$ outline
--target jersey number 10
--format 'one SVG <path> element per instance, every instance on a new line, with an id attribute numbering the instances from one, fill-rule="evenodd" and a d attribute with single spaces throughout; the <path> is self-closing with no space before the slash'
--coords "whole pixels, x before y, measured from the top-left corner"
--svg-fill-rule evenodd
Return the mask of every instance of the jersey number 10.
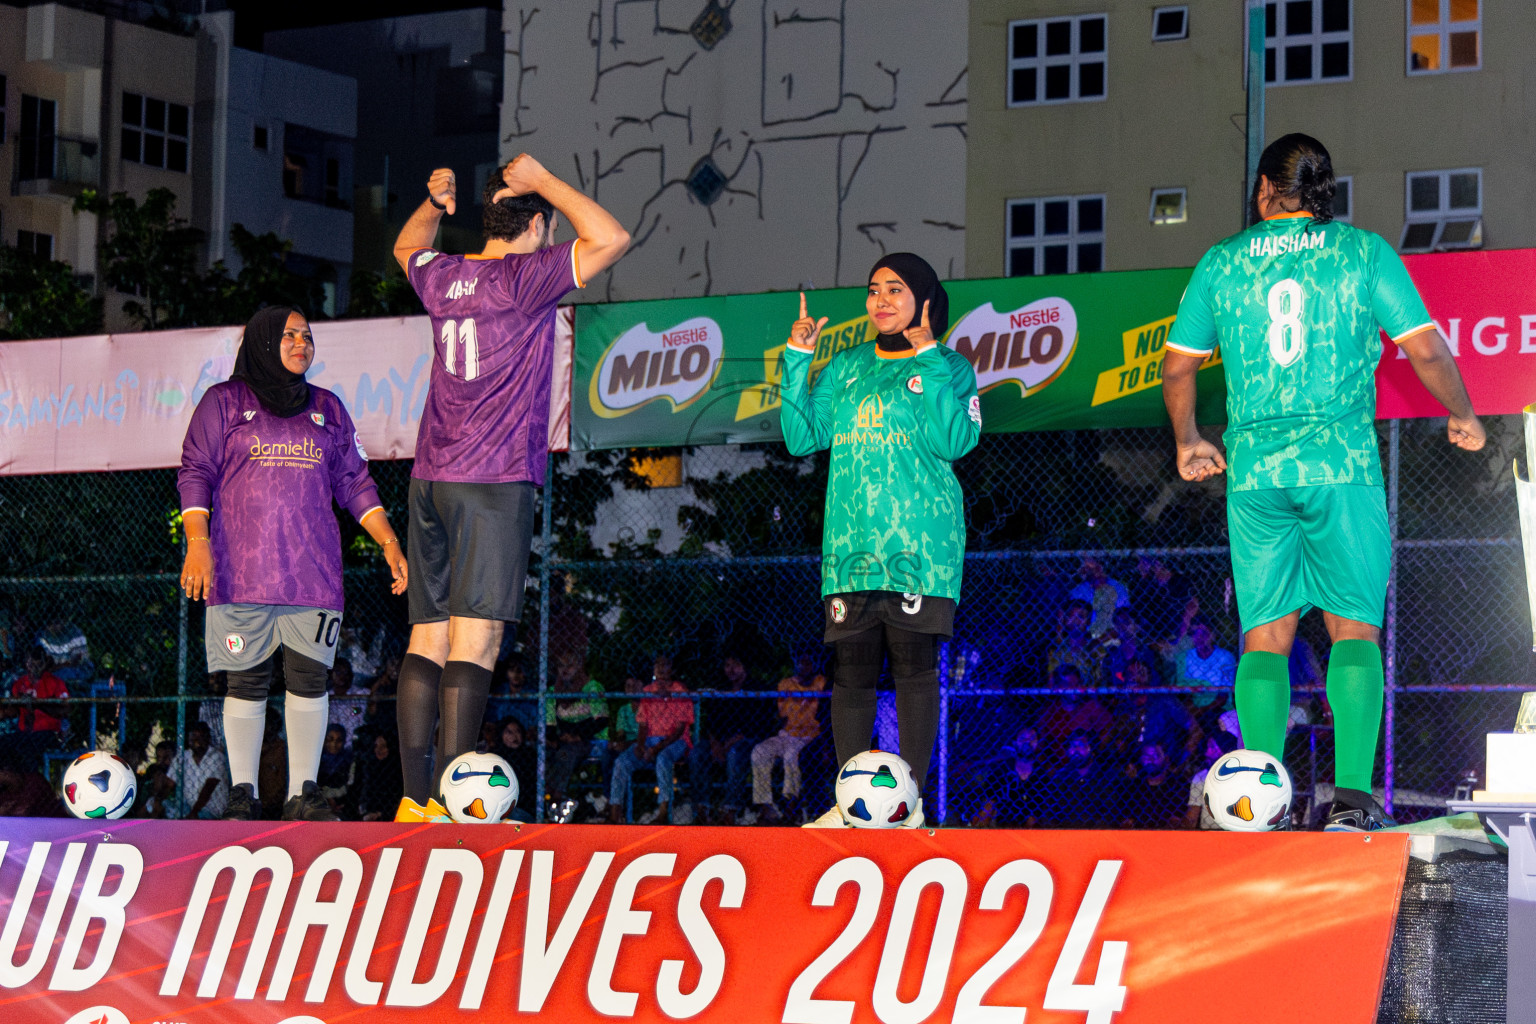
<path id="1" fill-rule="evenodd" d="M 1282 367 L 1288 367 L 1300 358 L 1305 348 L 1306 330 L 1303 320 L 1303 295 L 1301 285 L 1294 279 L 1286 278 L 1271 287 L 1267 295 L 1267 307 L 1270 319 L 1267 335 L 1268 348 L 1273 359 Z"/>
<path id="2" fill-rule="evenodd" d="M 479 357 L 475 323 L 471 318 L 461 321 L 447 320 L 443 322 L 440 332 L 440 337 L 444 350 L 445 367 L 448 373 L 456 374 L 456 349 L 460 343 L 463 348 L 463 363 L 462 376 L 465 381 L 475 379 L 479 373 Z"/>

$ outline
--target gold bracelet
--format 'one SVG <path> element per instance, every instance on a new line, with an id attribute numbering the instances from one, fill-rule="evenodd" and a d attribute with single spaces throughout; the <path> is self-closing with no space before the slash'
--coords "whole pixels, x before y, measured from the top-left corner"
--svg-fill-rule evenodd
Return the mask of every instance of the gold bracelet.
<path id="1" fill-rule="evenodd" d="M 386 546 L 392 544 L 398 544 L 399 542 L 397 538 L 392 538 L 381 542 L 381 547 Z"/>
<path id="2" fill-rule="evenodd" d="M 205 536 L 196 536 L 188 535 L 186 539 L 188 542 L 195 541 L 209 541 L 211 537 Z"/>

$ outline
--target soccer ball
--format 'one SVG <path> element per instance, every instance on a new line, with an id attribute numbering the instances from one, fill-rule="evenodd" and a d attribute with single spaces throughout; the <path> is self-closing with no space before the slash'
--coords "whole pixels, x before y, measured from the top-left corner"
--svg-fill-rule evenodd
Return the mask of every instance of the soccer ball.
<path id="1" fill-rule="evenodd" d="M 83 819 L 120 819 L 132 808 L 136 793 L 136 780 L 134 772 L 124 760 L 114 753 L 98 750 L 78 756 L 64 772 L 62 791 L 65 806 L 75 817 Z"/>
<path id="2" fill-rule="evenodd" d="M 515 807 L 520 791 L 519 783 L 513 770 L 503 758 L 495 754 L 470 752 L 459 756 L 449 763 L 443 777 L 444 802 L 450 817 L 456 822 L 466 824 L 497 823 Z"/>
<path id="3" fill-rule="evenodd" d="M 836 804 L 844 819 L 851 827 L 872 828 L 893 828 L 899 826 L 915 811 L 920 794 L 909 765 L 897 755 L 877 750 L 870 750 L 852 756 L 842 767 L 835 783 Z"/>
<path id="4" fill-rule="evenodd" d="M 1292 781 L 1280 760 L 1260 751 L 1239 749 L 1219 757 L 1207 773 L 1203 795 L 1205 808 L 1221 829 L 1230 831 L 1251 832 L 1268 831 L 1281 826 L 1288 820 L 1293 796 Z"/>

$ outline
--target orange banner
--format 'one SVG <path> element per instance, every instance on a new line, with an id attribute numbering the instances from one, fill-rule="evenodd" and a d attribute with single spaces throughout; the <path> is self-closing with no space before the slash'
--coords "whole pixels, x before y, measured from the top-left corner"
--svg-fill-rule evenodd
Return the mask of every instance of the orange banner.
<path id="1" fill-rule="evenodd" d="M 925 830 L 921 831 L 267 823 L 83 822 L 8 819 L 0 836 L 0 1016 L 35 1024 L 260 1022 L 296 1024 L 496 1019 L 539 1013 L 560 1022 L 703 1020 L 821 1024 L 1132 1022 L 1290 1022 L 1317 1011 L 1333 1022 L 1374 1022 L 1405 867 L 1408 837 L 1392 835 Z M 1296 979 L 1326 979 L 1326 1011 L 1306 1002 L 1316 994 Z"/>

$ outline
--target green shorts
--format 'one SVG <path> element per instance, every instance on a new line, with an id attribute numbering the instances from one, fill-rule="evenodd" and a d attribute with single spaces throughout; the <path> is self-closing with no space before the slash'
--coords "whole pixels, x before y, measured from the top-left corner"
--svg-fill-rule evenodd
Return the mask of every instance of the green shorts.
<path id="1" fill-rule="evenodd" d="M 1390 536 L 1383 487 L 1376 485 L 1342 484 L 1228 492 L 1227 507 L 1235 594 L 1242 626 L 1246 630 L 1316 607 L 1344 618 L 1381 627 L 1391 560 Z"/>

